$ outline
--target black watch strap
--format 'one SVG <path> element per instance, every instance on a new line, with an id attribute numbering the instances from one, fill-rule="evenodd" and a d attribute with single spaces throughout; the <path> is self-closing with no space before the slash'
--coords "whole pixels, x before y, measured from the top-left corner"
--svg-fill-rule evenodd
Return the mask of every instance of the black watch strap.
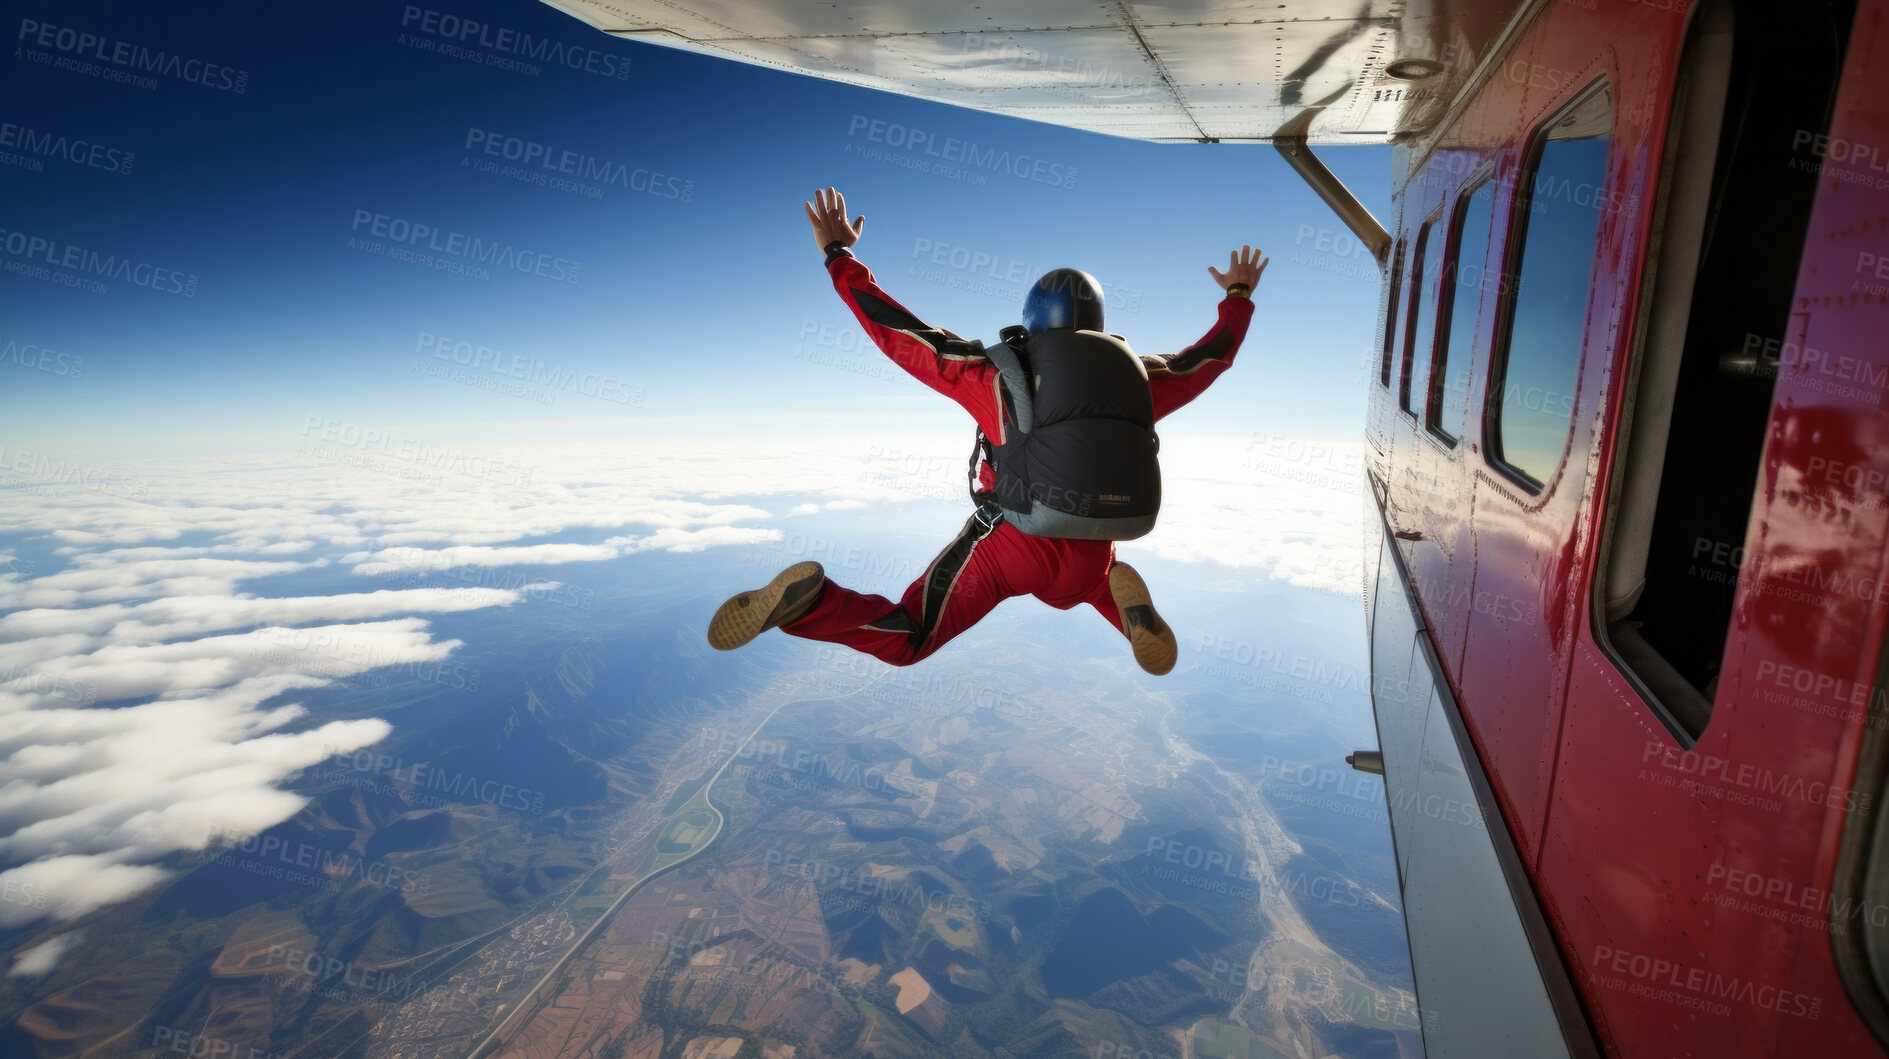
<path id="1" fill-rule="evenodd" d="M 836 240 L 827 244 L 824 249 L 826 263 L 830 264 L 835 258 L 843 256 L 852 256 L 846 245 L 840 241 Z"/>

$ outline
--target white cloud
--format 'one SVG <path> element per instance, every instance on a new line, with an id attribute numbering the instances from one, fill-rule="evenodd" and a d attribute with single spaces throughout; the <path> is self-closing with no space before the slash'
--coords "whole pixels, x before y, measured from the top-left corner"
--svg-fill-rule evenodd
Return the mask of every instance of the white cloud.
<path id="1" fill-rule="evenodd" d="M 304 676 L 247 681 L 235 688 L 197 698 L 165 700 L 115 711 L 72 709 L 30 712 L 28 731 L 8 734 L 7 782 L 0 790 L 0 858 L 13 861 L 99 855 L 117 861 L 152 860 L 174 851 L 206 849 L 220 834 L 256 832 L 285 820 L 302 806 L 302 797 L 274 788 L 276 784 L 336 753 L 348 752 L 384 739 L 391 727 L 378 718 L 338 721 L 296 732 L 278 731 L 305 716 L 300 706 L 258 710 L 258 703 L 286 687 L 319 685 Z M 101 721 L 100 713 L 124 714 Z"/>
<path id="2" fill-rule="evenodd" d="M 1183 436 L 1163 439 L 1163 509 L 1155 531 L 1144 538 L 1117 546 L 1125 559 L 1141 548 L 1167 559 L 1215 564 L 1255 572 L 1267 578 L 1345 596 L 1359 595 L 1362 580 L 1363 512 L 1361 444 L 1333 443 L 1311 446 Z"/>
<path id="3" fill-rule="evenodd" d="M 80 935 L 74 931 L 56 935 L 30 948 L 22 950 L 16 954 L 8 973 L 13 977 L 36 977 L 46 974 L 55 969 L 70 947 L 78 940 Z"/>
<path id="4" fill-rule="evenodd" d="M 9 549 L 0 555 L 0 865 L 0 892 L 32 900 L 0 900 L 0 927 L 47 918 L 66 922 L 159 885 L 168 875 L 162 859 L 274 827 L 302 810 L 306 799 L 284 788 L 305 768 L 385 739 L 392 727 L 378 718 L 314 723 L 292 694 L 383 667 L 440 663 L 462 645 L 433 639 L 424 615 L 512 605 L 563 586 L 547 579 L 501 588 L 424 587 L 296 595 L 268 592 L 271 579 L 313 573 L 346 556 L 330 579 L 376 572 L 438 569 L 441 564 L 493 567 L 608 560 L 655 550 L 682 552 L 779 538 L 779 531 L 740 524 L 769 518 L 767 511 L 741 502 L 711 502 L 664 461 L 618 455 L 546 456 L 525 485 L 381 474 L 342 462 L 210 459 L 148 479 L 89 473 L 82 484 L 34 486 L 33 503 L 0 507 L 0 532 L 53 539 L 60 562 L 39 577 Z M 704 466 L 697 477 L 750 496 L 773 491 L 783 479 L 777 467 L 739 481 Z M 545 542 L 547 536 L 589 530 L 611 533 L 599 544 Z M 60 952 L 42 945 L 15 967 L 51 967 Z"/>
<path id="5" fill-rule="evenodd" d="M 96 565 L 158 559 L 175 559 L 237 554 L 281 555 L 306 551 L 316 546 L 312 540 L 286 540 L 252 546 L 228 543 L 211 546 L 189 547 L 168 547 L 154 546 L 112 549 L 100 552 L 89 552 L 81 546 L 65 545 L 54 550 L 56 554 L 82 556 L 87 565 Z"/>
<path id="6" fill-rule="evenodd" d="M 865 501 L 856 499 L 842 499 L 821 503 L 804 503 L 793 506 L 787 513 L 787 517 L 797 517 L 810 515 L 825 511 L 864 509 L 869 506 Z"/>
<path id="7" fill-rule="evenodd" d="M 381 667 L 438 663 L 461 645 L 433 639 L 424 615 L 517 605 L 563 586 L 549 579 L 495 588 L 405 588 L 309 594 L 308 581 L 438 572 L 625 560 L 646 552 L 692 553 L 783 539 L 757 498 L 792 497 L 785 518 L 935 499 L 964 506 L 964 435 L 854 440 L 807 444 L 679 439 L 663 446 L 516 446 L 491 465 L 527 471 L 498 478 L 446 474 L 378 453 L 373 460 L 216 456 L 179 463 L 126 464 L 73 485 L 34 486 L 32 502 L 0 506 L 0 533 L 52 540 L 62 562 L 39 577 L 10 550 L 0 551 L 0 861 L 0 889 L 39 895 L 39 901 L 0 901 L 0 927 L 46 917 L 67 922 L 162 882 L 161 858 L 269 828 L 301 811 L 304 799 L 284 789 L 297 773 L 329 755 L 371 745 L 392 731 L 384 720 L 313 722 L 292 694 Z M 1215 564 L 1326 591 L 1357 592 L 1362 504 L 1353 474 L 1284 449 L 1171 432 L 1163 438 L 1167 503 L 1157 532 L 1120 550 Z M 50 967 L 64 951 L 46 943 L 19 956 Z M 298 594 L 269 591 L 272 580 L 292 577 Z"/>
<path id="8" fill-rule="evenodd" d="M 157 866 L 128 864 L 111 855 L 75 855 L 42 859 L 0 873 L 0 890 L 45 898 L 44 907 L 22 903 L 0 903 L 0 926 L 14 926 L 47 916 L 58 922 L 70 922 L 97 908 L 128 899 L 168 878 L 170 874 Z"/>
<path id="9" fill-rule="evenodd" d="M 299 731 L 283 731 L 306 715 L 299 705 L 262 708 L 263 703 L 286 691 L 323 685 L 328 681 L 300 673 L 277 672 L 240 680 L 232 687 L 109 710 L 56 705 L 7 712 L 0 750 L 0 860 L 22 864 L 0 874 L 0 892 L 35 898 L 0 903 L 0 927 L 47 915 L 64 920 L 131 896 L 169 876 L 151 862 L 176 851 L 206 849 L 224 835 L 260 832 L 295 815 L 305 799 L 280 788 L 281 782 L 334 754 L 349 752 L 382 740 L 392 729 L 384 720 L 370 719 L 338 721 Z"/>
<path id="10" fill-rule="evenodd" d="M 146 559 L 120 563 L 98 562 L 81 555 L 68 570 L 12 584 L 0 583 L 0 608 L 69 606 L 86 602 L 148 598 L 159 596 L 227 594 L 238 581 L 301 570 L 312 564 L 203 558 Z"/>
<path id="11" fill-rule="evenodd" d="M 74 633 L 99 634 L 110 632 L 116 640 L 158 641 L 217 630 L 264 623 L 285 624 L 332 619 L 377 617 L 390 614 L 422 612 L 441 613 L 510 605 L 519 598 L 516 592 L 489 588 L 421 588 L 305 597 L 275 598 L 233 597 L 224 595 L 180 596 L 132 606 L 110 605 L 72 609 L 45 608 L 17 611 L 0 618 L 0 642 Z"/>
<path id="12" fill-rule="evenodd" d="M 658 550 L 676 553 L 688 553 L 699 552 L 711 547 L 752 544 L 782 539 L 780 531 L 771 529 L 718 526 L 693 531 L 669 528 L 660 529 L 656 533 L 640 538 L 618 538 L 626 554 L 650 550 Z"/>
<path id="13" fill-rule="evenodd" d="M 441 549 L 401 547 L 380 550 L 353 568 L 353 573 L 364 576 L 377 576 L 410 571 L 439 571 L 464 566 L 494 567 L 499 566 L 542 565 L 598 561 L 616 558 L 623 553 L 616 545 L 606 544 L 544 544 L 504 547 L 464 545 Z"/>
<path id="14" fill-rule="evenodd" d="M 725 526 L 711 526 L 695 530 L 665 527 L 650 535 L 614 537 L 599 544 L 544 544 L 501 547 L 463 545 L 441 549 L 391 548 L 372 553 L 353 567 L 353 573 L 364 576 L 385 576 L 399 572 L 438 571 L 468 566 L 485 567 L 558 564 L 609 560 L 651 549 L 680 553 L 698 552 L 714 546 L 748 544 L 781 539 L 780 530 Z"/>
<path id="15" fill-rule="evenodd" d="M 459 645 L 459 641 L 432 642 L 424 619 L 409 618 L 378 622 L 293 628 L 273 626 L 251 632 L 160 644 L 109 644 L 84 654 L 71 654 L 13 667 L 17 675 L 0 683 L 0 717 L 17 708 L 58 705 L 59 695 L 36 690 L 49 680 L 66 681 L 95 690 L 95 700 L 112 700 L 223 687 L 252 677 L 304 673 L 346 677 L 378 667 L 439 661 Z"/>

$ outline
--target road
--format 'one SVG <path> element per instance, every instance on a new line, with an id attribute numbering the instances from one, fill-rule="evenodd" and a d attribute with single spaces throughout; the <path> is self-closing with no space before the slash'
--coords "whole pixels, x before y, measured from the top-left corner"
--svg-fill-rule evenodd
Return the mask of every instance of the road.
<path id="1" fill-rule="evenodd" d="M 536 1012 L 533 1005 L 547 985 L 560 976 L 588 943 L 599 934 L 625 904 L 651 880 L 686 863 L 712 846 L 725 828 L 726 815 L 713 804 L 711 796 L 714 784 L 776 714 L 789 705 L 848 697 L 867 690 L 891 670 L 883 670 L 864 685 L 839 693 L 807 698 L 788 698 L 770 710 L 721 764 L 703 787 L 703 800 L 715 814 L 715 829 L 709 837 L 684 857 L 652 870 L 637 880 L 578 938 L 552 968 L 516 1003 L 512 1009 L 469 1055 L 467 1059 L 481 1059 L 492 1054 Z"/>

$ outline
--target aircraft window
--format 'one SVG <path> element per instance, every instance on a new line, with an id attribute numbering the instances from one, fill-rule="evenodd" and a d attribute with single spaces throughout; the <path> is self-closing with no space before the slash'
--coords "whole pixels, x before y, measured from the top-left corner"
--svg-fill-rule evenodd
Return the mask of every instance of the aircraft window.
<path id="1" fill-rule="evenodd" d="M 1410 334 L 1414 329 L 1420 304 L 1420 281 L 1424 256 L 1426 227 L 1411 248 L 1411 258 L 1407 272 L 1409 287 L 1404 299 L 1403 314 L 1397 339 L 1400 361 L 1399 405 L 1407 412 L 1410 408 L 1411 358 Z"/>
<path id="2" fill-rule="evenodd" d="M 1441 209 L 1425 221 L 1419 233 L 1412 265 L 1414 282 L 1411 293 L 1410 324 L 1406 340 L 1405 367 L 1400 394 L 1400 405 L 1406 411 L 1413 411 L 1411 396 L 1414 383 L 1423 393 L 1429 384 L 1429 365 L 1435 325 L 1435 311 L 1437 289 L 1442 273 L 1443 255 L 1440 247 L 1431 247 L 1433 230 L 1441 217 Z M 1427 317 L 1424 311 L 1427 306 L 1433 308 Z"/>
<path id="3" fill-rule="evenodd" d="M 1506 326 L 1499 331 L 1488 406 L 1490 457 L 1532 491 L 1539 491 L 1556 471 L 1568 440 L 1600 220 L 1611 201 L 1606 186 L 1606 167 L 1612 118 L 1610 95 L 1603 83 L 1551 118 L 1536 137 L 1519 188 L 1511 269 L 1505 276 Z"/>
<path id="4" fill-rule="evenodd" d="M 1389 388 L 1392 371 L 1392 358 L 1397 331 L 1399 300 L 1403 271 L 1404 240 L 1399 239 L 1392 250 L 1391 274 L 1387 288 L 1388 303 L 1384 321 L 1384 330 L 1380 374 L 1380 385 Z"/>
<path id="5" fill-rule="evenodd" d="M 1452 229 L 1442 304 L 1448 304 L 1448 312 L 1438 319 L 1436 342 L 1439 356 L 1433 367 L 1426 417 L 1430 429 L 1453 446 L 1460 439 L 1463 426 L 1478 311 L 1483 291 L 1498 289 L 1499 271 L 1487 268 L 1489 238 L 1493 215 L 1495 183 L 1487 176 L 1459 198 Z"/>

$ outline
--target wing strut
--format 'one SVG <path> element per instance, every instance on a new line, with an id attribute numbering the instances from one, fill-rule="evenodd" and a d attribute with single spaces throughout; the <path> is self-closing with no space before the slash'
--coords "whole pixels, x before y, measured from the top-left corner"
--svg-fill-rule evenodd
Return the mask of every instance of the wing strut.
<path id="1" fill-rule="evenodd" d="M 1386 266 L 1392 238 L 1383 226 L 1351 191 L 1318 159 L 1306 143 L 1311 124 L 1324 109 L 1350 91 L 1352 86 L 1347 84 L 1288 120 L 1270 137 L 1273 146 L 1372 253 L 1381 269 Z"/>

